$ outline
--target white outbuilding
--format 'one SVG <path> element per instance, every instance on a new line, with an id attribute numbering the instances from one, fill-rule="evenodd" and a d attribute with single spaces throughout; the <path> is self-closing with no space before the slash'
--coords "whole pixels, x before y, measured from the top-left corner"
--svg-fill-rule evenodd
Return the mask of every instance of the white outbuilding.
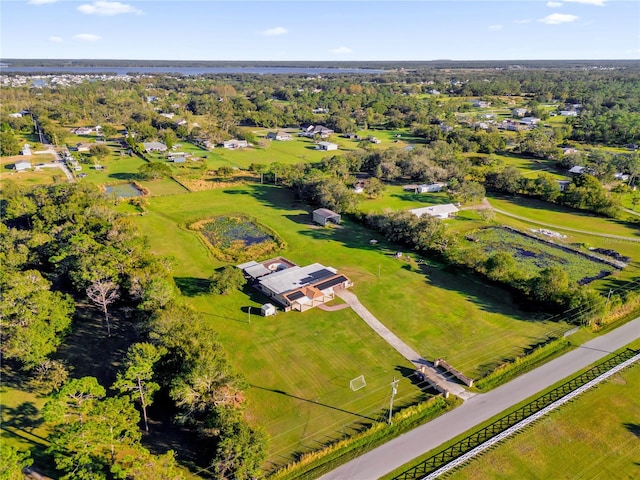
<path id="1" fill-rule="evenodd" d="M 261 315 L 265 317 L 270 316 L 272 316 L 276 314 L 276 310 L 275 306 L 270 303 L 266 303 L 261 306 Z"/>

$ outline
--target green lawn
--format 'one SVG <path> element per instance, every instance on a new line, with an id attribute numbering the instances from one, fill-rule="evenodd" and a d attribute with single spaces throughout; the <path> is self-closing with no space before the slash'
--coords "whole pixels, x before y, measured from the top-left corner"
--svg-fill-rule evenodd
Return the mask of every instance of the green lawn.
<path id="1" fill-rule="evenodd" d="M 568 228 L 634 238 L 640 238 L 640 228 L 629 223 L 597 216 L 590 213 L 557 205 L 526 197 L 520 196 L 514 197 L 490 194 L 486 196 L 494 207 L 512 214 L 518 215 L 534 221 L 546 223 Z"/>
<path id="2" fill-rule="evenodd" d="M 483 478 L 502 479 L 578 478 L 583 479 L 631 479 L 640 476 L 640 440 L 640 395 L 640 366 L 636 365 L 614 376 L 609 380 L 558 410 L 553 412 L 528 429 L 475 459 L 459 470 L 448 476 L 451 480 L 459 480 Z"/>
<path id="3" fill-rule="evenodd" d="M 33 167 L 29 170 L 18 172 L 14 171 L 13 164 L 17 161 L 21 160 L 25 157 L 5 157 L 0 160 L 0 180 L 4 181 L 9 180 L 19 185 L 30 187 L 38 185 L 48 185 L 54 183 L 54 177 L 60 179 L 60 181 L 66 181 L 66 175 L 58 168 L 43 168 L 35 169 L 39 163 L 48 163 L 53 161 L 53 157 L 49 155 L 32 156 L 29 160 Z"/>
<path id="4" fill-rule="evenodd" d="M 385 209 L 400 210 L 405 210 L 422 207 L 427 205 L 444 204 L 451 202 L 446 192 L 428 193 L 415 193 L 412 191 L 405 191 L 402 184 L 400 185 L 387 185 L 381 196 L 375 199 L 368 199 L 364 196 L 359 208 L 364 212 L 381 211 Z M 409 184 L 408 180 L 405 184 Z"/>
<path id="5" fill-rule="evenodd" d="M 368 244 L 374 233 L 347 220 L 338 228 L 320 228 L 310 225 L 309 208 L 294 201 L 286 190 L 269 186 L 251 185 L 173 196 L 151 198 L 148 212 L 137 219 L 155 252 L 176 257 L 175 276 L 189 303 L 214 325 L 234 364 L 247 378 L 252 387 L 248 391 L 251 415 L 273 435 L 272 459 L 276 464 L 289 458 L 291 454 L 335 437 L 343 426 L 368 420 L 358 416 L 374 417 L 384 413 L 391 377 L 409 374 L 411 366 L 379 338 L 349 309 L 329 313 L 314 309 L 303 314 L 292 312 L 265 319 L 254 315 L 265 298 L 250 290 L 223 296 L 210 296 L 201 290 L 214 269 L 224 264 L 214 258 L 198 236 L 186 227 L 194 221 L 222 214 L 241 213 L 250 215 L 277 232 L 289 246 L 282 254 L 301 265 L 317 262 L 336 267 L 348 275 L 355 283 L 354 291 L 368 308 L 390 329 L 428 359 L 443 355 L 467 374 L 477 376 L 505 358 L 522 353 L 523 349 L 552 333 L 568 329 L 566 325 L 532 320 L 517 308 L 506 292 L 486 286 L 474 278 L 446 271 L 435 265 L 418 268 L 417 263 L 397 260 L 392 255 L 398 248 L 381 242 L 374 248 Z M 360 374 L 365 374 L 368 386 L 356 395 L 348 387 L 348 380 Z M 404 383 L 399 401 L 409 402 L 420 394 L 416 389 Z M 251 324 L 247 308 L 252 306 Z"/>
<path id="6" fill-rule="evenodd" d="M 502 168 L 509 166 L 514 166 L 519 170 L 524 177 L 533 178 L 537 177 L 541 172 L 545 172 L 558 180 L 568 180 L 570 178 L 560 172 L 556 167 L 558 161 L 545 159 L 537 159 L 525 156 L 514 154 L 494 154 L 493 156 L 502 161 Z M 488 154 L 476 153 L 464 155 L 470 158 L 477 157 L 483 158 L 489 156 Z"/>
<path id="7" fill-rule="evenodd" d="M 30 451 L 36 467 L 39 472 L 51 475 L 55 473 L 55 467 L 49 456 L 43 452 L 50 445 L 46 439 L 50 431 L 44 424 L 40 412 L 47 399 L 8 385 L 7 372 L 3 372 L 3 381 L 0 387 L 1 418 L 0 441 L 8 446 L 13 446 L 23 452 Z"/>

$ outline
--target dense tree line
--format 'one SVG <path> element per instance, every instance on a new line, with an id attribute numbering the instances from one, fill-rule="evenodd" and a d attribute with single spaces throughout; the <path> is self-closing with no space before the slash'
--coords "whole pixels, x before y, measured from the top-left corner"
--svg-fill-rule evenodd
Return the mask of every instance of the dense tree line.
<path id="1" fill-rule="evenodd" d="M 248 479 L 257 474 L 266 455 L 266 434 L 245 421 L 246 400 L 242 391 L 246 386 L 241 376 L 234 372 L 215 334 L 192 310 L 180 304 L 172 276 L 170 259 L 154 256 L 130 219 L 115 212 L 113 201 L 89 183 L 61 184 L 27 189 L 6 181 L 2 202 L 3 217 L 0 226 L 0 259 L 4 267 L 0 276 L 0 323 L 2 334 L 0 351 L 4 360 L 12 361 L 29 380 L 28 384 L 45 394 L 53 393 L 42 413 L 52 429 L 49 451 L 65 478 L 181 478 L 172 451 L 163 456 L 152 455 L 141 445 L 140 412 L 145 430 L 149 429 L 147 412 L 157 392 L 162 391 L 171 399 L 177 421 L 201 437 L 202 452 L 210 458 L 208 468 L 220 478 Z M 112 335 L 112 322 L 136 322 L 141 341 L 131 345 L 111 388 L 112 395 L 93 377 L 72 378 L 72 366 L 51 358 L 73 327 L 72 319 L 76 301 L 90 301 L 103 315 L 106 338 Z"/>
<path id="2" fill-rule="evenodd" d="M 329 75 L 319 78 L 290 75 L 223 75 L 195 77 L 158 76 L 127 81 L 109 80 L 39 89 L 37 100 L 27 86 L 5 89 L 0 120 L 14 131 L 29 127 L 24 120 L 6 117 L 8 113 L 27 108 L 43 122 L 46 133 L 53 143 L 63 144 L 65 132 L 55 127 L 83 123 L 111 128 L 125 126 L 141 140 L 175 134 L 177 138 L 209 138 L 215 141 L 241 134 L 237 126 L 254 126 L 270 128 L 293 127 L 310 123 L 324 123 L 341 133 L 370 128 L 413 128 L 427 139 L 442 138 L 436 124 L 454 121 L 454 114 L 471 110 L 468 97 L 480 97 L 492 102 L 494 106 L 506 105 L 507 96 L 521 95 L 528 99 L 528 112 L 544 117 L 545 111 L 539 106 L 556 99 L 562 109 L 565 103 L 581 105 L 580 115 L 567 121 L 572 128 L 564 135 L 569 139 L 615 145 L 637 143 L 639 137 L 640 95 L 637 70 L 587 71 L 567 68 L 563 70 L 474 70 L 456 71 L 424 70 L 404 73 L 390 72 L 378 75 Z M 481 151 L 495 149 L 491 136 L 478 134 L 475 139 L 460 142 L 477 142 Z M 426 93 L 437 90 L 452 97 L 446 103 Z M 175 115 L 187 123 L 164 117 L 160 113 Z M 314 114 L 319 107 L 324 114 Z"/>

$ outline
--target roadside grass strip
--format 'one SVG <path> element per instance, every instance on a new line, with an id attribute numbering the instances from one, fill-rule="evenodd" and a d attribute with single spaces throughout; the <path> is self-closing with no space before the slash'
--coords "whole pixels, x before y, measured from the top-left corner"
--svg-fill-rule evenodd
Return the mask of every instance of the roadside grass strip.
<path id="1" fill-rule="evenodd" d="M 577 377 L 565 383 L 489 425 L 457 442 L 446 449 L 428 458 L 417 465 L 394 477 L 393 480 L 429 480 L 434 479 L 460 466 L 472 458 L 492 447 L 531 424 L 538 420 L 547 414 L 627 367 L 640 360 L 640 350 L 634 350 L 629 348 L 590 369 Z"/>

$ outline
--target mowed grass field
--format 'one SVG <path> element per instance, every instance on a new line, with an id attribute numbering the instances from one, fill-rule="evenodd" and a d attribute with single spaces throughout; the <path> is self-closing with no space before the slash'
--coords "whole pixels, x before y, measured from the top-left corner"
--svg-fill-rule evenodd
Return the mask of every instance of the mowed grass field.
<path id="1" fill-rule="evenodd" d="M 612 377 L 606 382 L 545 417 L 528 429 L 487 452 L 447 477 L 452 480 L 460 480 L 486 478 L 511 480 L 515 478 L 522 479 L 635 479 L 640 477 L 640 377 L 640 365 L 636 364 Z"/>
<path id="2" fill-rule="evenodd" d="M 301 265 L 317 262 L 337 268 L 355 281 L 354 293 L 383 323 L 426 358 L 444 356 L 467 374 L 476 376 L 503 360 L 523 352 L 526 347 L 548 336 L 569 329 L 567 325 L 534 320 L 519 310 L 505 291 L 489 287 L 476 279 L 449 272 L 436 265 L 420 266 L 415 262 L 392 258 L 398 247 L 381 242 L 373 248 L 369 242 L 376 234 L 347 220 L 338 228 L 322 228 L 312 225 L 309 207 L 296 203 L 287 190 L 265 185 L 247 185 L 184 195 L 151 198 L 146 214 L 136 218 L 156 253 L 176 257 L 175 277 L 188 302 L 214 326 L 235 367 L 245 375 L 251 386 L 247 392 L 251 403 L 250 414 L 273 435 L 271 458 L 275 465 L 290 460 L 293 453 L 312 448 L 340 435 L 345 427 L 369 422 L 385 413 L 392 378 L 410 374 L 412 366 L 376 335 L 349 309 L 331 312 L 314 309 L 304 313 L 291 312 L 264 319 L 255 314 L 265 299 L 251 289 L 221 296 L 206 293 L 207 279 L 223 263 L 215 259 L 201 240 L 188 226 L 198 220 L 228 213 L 249 214 L 277 232 L 289 246 L 281 254 Z M 421 393 L 406 380 L 399 387 L 398 405 L 417 399 Z M 367 387 L 357 392 L 349 390 L 349 380 L 361 374 L 365 376 Z"/>
<path id="3" fill-rule="evenodd" d="M 30 157 L 17 156 L 11 157 L 2 157 L 0 160 L 0 180 L 9 180 L 23 186 L 27 187 L 39 185 L 49 185 L 54 183 L 54 177 L 66 181 L 66 175 L 58 168 L 36 168 L 38 164 L 53 162 L 55 158 L 51 155 L 34 155 Z M 19 172 L 14 171 L 14 163 L 24 160 L 30 161 L 32 165 L 31 169 Z"/>

